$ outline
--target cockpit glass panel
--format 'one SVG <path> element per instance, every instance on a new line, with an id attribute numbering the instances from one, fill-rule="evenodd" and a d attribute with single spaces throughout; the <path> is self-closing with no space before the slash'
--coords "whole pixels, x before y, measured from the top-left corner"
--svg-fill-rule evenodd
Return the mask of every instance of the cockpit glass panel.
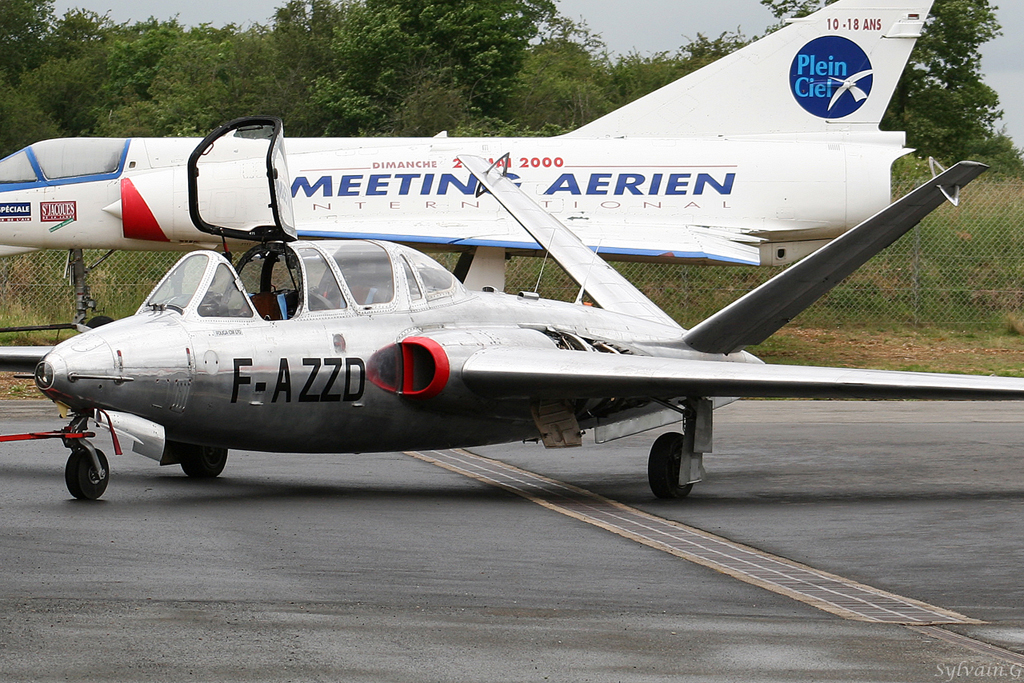
<path id="1" fill-rule="evenodd" d="M 402 262 L 403 269 L 412 301 L 419 301 L 424 298 L 422 291 L 414 275 L 411 267 L 406 258 L 403 257 Z"/>
<path id="2" fill-rule="evenodd" d="M 352 242 L 338 247 L 333 256 L 339 267 L 357 304 L 363 306 L 390 303 L 394 298 L 394 276 L 390 256 L 383 248 L 375 244 L 366 242 Z"/>
<path id="3" fill-rule="evenodd" d="M 119 138 L 68 138 L 43 141 L 32 145 L 32 150 L 45 177 L 51 180 L 93 175 L 114 173 L 118 170 L 127 139 Z"/>
<path id="4" fill-rule="evenodd" d="M 323 256 L 316 249 L 304 248 L 298 250 L 304 265 L 306 274 L 308 307 L 310 311 L 339 310 L 347 307 L 342 291 L 332 270 Z"/>
<path id="5" fill-rule="evenodd" d="M 226 264 L 220 263 L 217 268 L 212 282 L 197 309 L 200 316 L 207 317 L 248 318 L 253 317 L 253 312 L 244 293 L 237 286 L 234 274 Z"/>
<path id="6" fill-rule="evenodd" d="M 15 183 L 34 182 L 38 180 L 35 172 L 28 158 L 27 154 L 24 150 L 0 161 L 0 183 Z"/>
<path id="7" fill-rule="evenodd" d="M 432 299 L 453 293 L 456 288 L 456 280 L 450 272 L 434 260 L 416 251 L 409 251 L 406 255 L 423 283 L 427 299 Z"/>
<path id="8" fill-rule="evenodd" d="M 208 263 L 208 257 L 203 254 L 193 254 L 178 262 L 147 300 L 147 305 L 168 306 L 182 310 L 190 303 L 201 283 Z"/>

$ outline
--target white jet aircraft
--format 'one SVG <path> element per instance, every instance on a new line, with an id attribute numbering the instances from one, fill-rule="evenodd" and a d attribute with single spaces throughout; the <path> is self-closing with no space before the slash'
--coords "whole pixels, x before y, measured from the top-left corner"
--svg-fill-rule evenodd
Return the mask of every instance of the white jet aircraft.
<path id="1" fill-rule="evenodd" d="M 610 260 L 781 265 L 800 259 L 889 204 L 891 162 L 907 152 L 904 133 L 879 131 L 879 124 L 931 7 L 933 0 L 841 0 L 724 58 L 568 134 L 551 138 L 348 138 L 288 139 L 287 152 L 297 232 L 302 238 L 374 238 L 476 256 L 467 286 L 502 288 L 505 253 L 541 253 L 537 242 L 504 212 L 474 196 L 479 182 L 458 159 L 464 154 L 493 159 L 511 150 L 508 173 L 541 207 L 569 226 L 585 244 Z M 194 227 L 188 213 L 185 163 L 199 140 L 182 138 L 72 138 L 41 141 L 0 161 L 0 256 L 38 249 L 179 250 L 220 246 Z M 76 278 L 81 289 L 79 317 L 88 298 L 79 251 Z"/>

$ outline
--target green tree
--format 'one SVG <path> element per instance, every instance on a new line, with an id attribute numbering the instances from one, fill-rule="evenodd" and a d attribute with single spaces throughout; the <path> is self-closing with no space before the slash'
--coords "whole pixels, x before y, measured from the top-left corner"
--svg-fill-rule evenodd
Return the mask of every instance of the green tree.
<path id="1" fill-rule="evenodd" d="M 101 79 L 85 75 L 86 67 L 77 61 L 89 50 L 90 40 L 96 36 L 83 28 L 79 19 L 87 14 L 76 10 L 69 12 L 60 20 L 55 20 L 52 13 L 52 0 L 0 0 L 0 157 L 39 140 L 84 132 L 91 124 L 91 118 L 80 114 L 88 108 L 83 102 L 90 99 L 101 85 Z M 73 117 L 78 125 L 67 125 L 66 117 Z"/>
<path id="2" fill-rule="evenodd" d="M 53 0 L 0 0 L 0 74 L 5 75 L 9 82 L 16 83 L 25 70 L 33 68 L 44 61 L 46 56 L 46 42 L 53 16 Z"/>
<path id="3" fill-rule="evenodd" d="M 117 39 L 113 41 L 108 51 L 107 63 L 108 75 L 105 89 L 112 103 L 130 103 L 134 101 L 151 99 L 150 87 L 158 74 L 163 56 L 171 51 L 185 33 L 185 29 L 174 19 L 165 22 L 152 18 L 129 26 L 122 26 Z"/>
<path id="4" fill-rule="evenodd" d="M 557 17 L 546 26 L 542 37 L 527 53 L 505 112 L 505 117 L 527 130 L 555 130 L 562 132 L 573 129 L 600 116 L 614 108 L 610 94 L 607 53 L 603 42 L 584 25 L 563 17 Z"/>
<path id="5" fill-rule="evenodd" d="M 59 127 L 64 135 L 79 136 L 93 133 L 104 102 L 103 92 L 106 79 L 107 42 L 115 28 L 108 17 L 84 10 L 71 10 L 53 25 L 48 41 L 48 48 L 52 56 L 38 67 L 23 76 L 22 91 L 33 93 L 40 106 Z"/>
<path id="6" fill-rule="evenodd" d="M 803 17 L 819 9 L 825 5 L 831 4 L 838 0 L 760 0 L 761 4 L 767 7 L 781 22 L 774 27 L 770 27 L 770 30 L 776 30 L 780 27 L 785 26 L 784 17 Z"/>
<path id="7" fill-rule="evenodd" d="M 1003 157 L 1008 152 L 1020 162 L 1018 151 L 998 140 L 1001 136 L 994 126 L 1001 115 L 998 94 L 982 81 L 980 46 L 1001 34 L 999 25 L 989 0 L 936 0 L 923 33 L 895 93 L 881 126 L 887 130 L 906 130 L 909 145 L 918 149 L 921 154 L 952 162 L 971 157 L 1005 166 L 1013 160 Z"/>
<path id="8" fill-rule="evenodd" d="M 267 69 L 272 62 L 264 28 L 258 26 L 242 33 L 233 24 L 217 29 L 206 24 L 186 30 L 167 25 L 152 27 L 152 34 L 145 30 L 136 41 L 119 46 L 113 54 L 118 79 L 110 81 L 116 105 L 99 128 L 106 134 L 135 135 L 201 135 L 229 119 L 252 113 L 280 113 L 267 110 L 265 95 L 274 74 Z"/>
<path id="9" fill-rule="evenodd" d="M 611 69 L 611 79 L 615 94 L 614 106 L 620 107 L 697 70 L 746 45 L 749 41 L 738 29 L 736 33 L 726 32 L 713 39 L 698 33 L 696 38 L 680 47 L 674 55 L 664 52 L 645 57 L 634 52 L 619 58 Z"/>
<path id="10" fill-rule="evenodd" d="M 336 31 L 340 26 L 343 14 L 342 9 L 330 0 L 291 0 L 276 10 L 271 31 L 266 36 L 269 52 L 265 75 L 269 77 L 265 86 L 266 112 L 276 113 L 284 120 L 288 134 L 302 136 L 317 136 L 325 134 L 329 121 L 327 116 L 312 100 L 311 93 L 314 85 L 320 77 L 336 73 L 331 45 Z"/>
<path id="11" fill-rule="evenodd" d="M 551 0 L 352 0 L 342 5 L 342 20 L 332 45 L 334 72 L 320 77 L 314 87 L 314 100 L 331 117 L 330 134 L 354 134 L 362 132 L 426 135 L 437 133 L 437 127 L 449 127 L 473 116 L 498 117 L 514 86 L 531 40 L 538 35 L 540 24 L 556 15 Z"/>
<path id="12" fill-rule="evenodd" d="M 60 129 L 48 116 L 33 96 L 24 94 L 21 90 L 5 82 L 0 71 L 0 160 L 23 147 L 41 140 L 60 136 Z"/>

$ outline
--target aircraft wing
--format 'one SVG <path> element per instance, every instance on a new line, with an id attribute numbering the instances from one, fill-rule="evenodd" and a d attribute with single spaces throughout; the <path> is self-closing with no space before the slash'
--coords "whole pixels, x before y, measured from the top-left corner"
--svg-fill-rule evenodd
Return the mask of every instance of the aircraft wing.
<path id="1" fill-rule="evenodd" d="M 616 222 L 605 220 L 592 226 L 588 220 L 575 221 L 571 227 L 584 243 L 608 260 L 637 259 L 653 261 L 683 261 L 712 265 L 761 265 L 759 245 L 763 240 L 740 230 L 674 223 L 655 223 L 638 219 L 623 219 Z M 534 252 L 542 248 L 517 222 L 507 215 L 491 216 L 477 221 L 450 216 L 433 220 L 418 219 L 405 221 L 361 219 L 357 221 L 299 221 L 295 227 L 301 239 L 377 239 L 397 242 L 420 248 L 448 249 L 466 247 L 497 247 L 512 251 L 521 250 Z"/>
<path id="2" fill-rule="evenodd" d="M 479 395 L 496 399 L 557 399 L 653 397 L 667 399 L 681 396 L 860 399 L 1001 400 L 1024 400 L 1024 379 L 1000 377 L 763 364 L 748 362 L 725 362 L 547 349 L 491 348 L 476 352 L 463 364 L 461 376 L 467 387 Z"/>
<path id="3" fill-rule="evenodd" d="M 52 348 L 48 346 L 13 346 L 9 347 L 0 347 L 0 371 L 7 372 L 33 372 L 37 364 Z"/>
<path id="4" fill-rule="evenodd" d="M 957 202 L 960 189 L 989 168 L 983 164 L 967 161 L 959 163 L 929 181 L 888 207 L 689 330 L 683 340 L 696 350 L 708 353 L 731 353 L 762 342 L 871 258 L 897 240 L 946 200 Z"/>
<path id="5" fill-rule="evenodd" d="M 523 228 L 529 232 L 551 255 L 573 280 L 589 293 L 602 308 L 680 329 L 678 324 L 561 223 L 518 188 L 502 169 L 479 157 L 463 155 L 460 160 Z"/>
<path id="6" fill-rule="evenodd" d="M 0 258 L 4 257 L 21 255 L 38 251 L 38 248 L 26 247 L 13 247 L 4 245 L 0 245 Z"/>

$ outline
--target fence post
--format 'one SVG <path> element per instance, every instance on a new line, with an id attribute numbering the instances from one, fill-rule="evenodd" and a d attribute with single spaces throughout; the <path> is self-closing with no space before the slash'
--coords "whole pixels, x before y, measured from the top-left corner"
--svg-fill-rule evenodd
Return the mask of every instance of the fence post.
<path id="1" fill-rule="evenodd" d="M 914 237 L 912 263 L 913 267 L 912 297 L 913 303 L 913 324 L 918 327 L 921 323 L 921 268 L 920 264 L 921 254 L 921 236 L 920 223 L 913 228 Z"/>

